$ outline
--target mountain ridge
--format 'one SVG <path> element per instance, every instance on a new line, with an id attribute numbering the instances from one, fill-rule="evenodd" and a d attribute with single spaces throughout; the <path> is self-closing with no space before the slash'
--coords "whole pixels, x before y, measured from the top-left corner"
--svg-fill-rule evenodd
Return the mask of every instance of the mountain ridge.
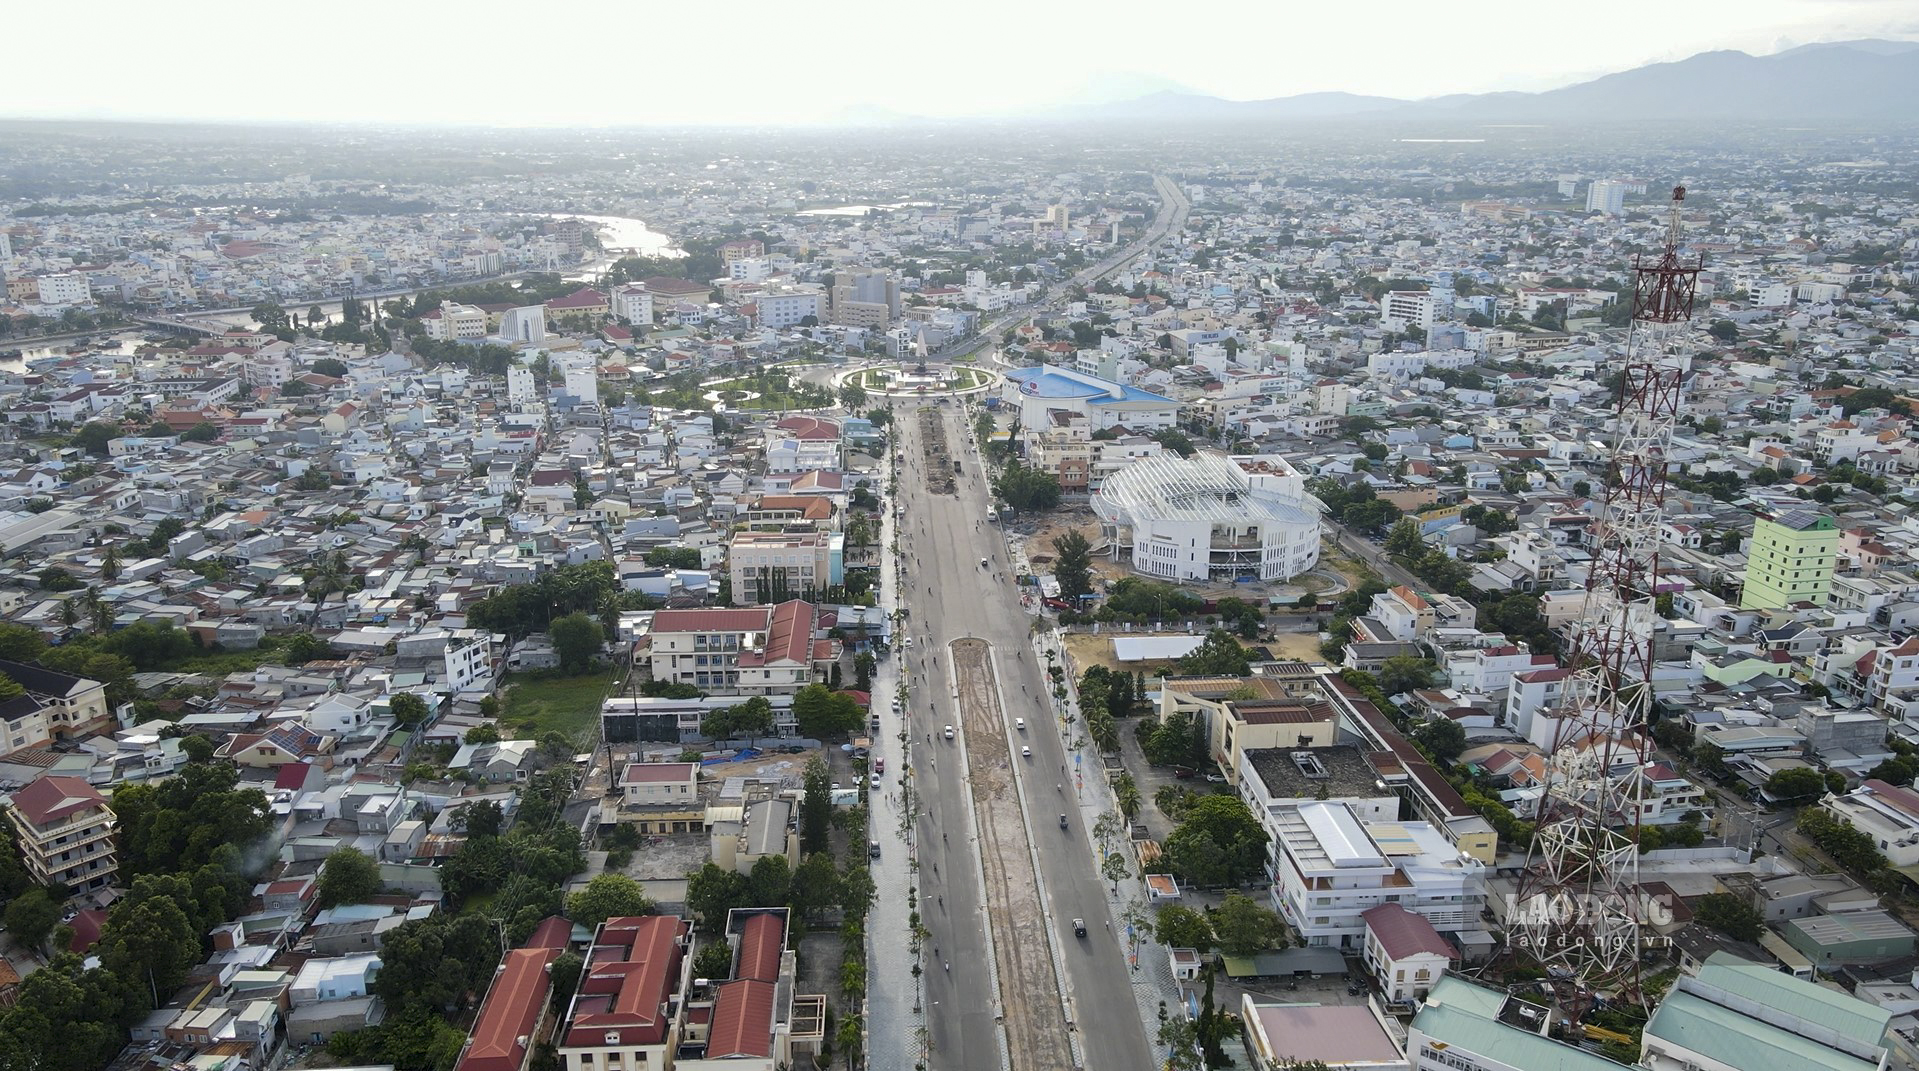
<path id="1" fill-rule="evenodd" d="M 1866 39 L 1804 45 L 1762 57 L 1735 50 L 1710 50 L 1679 60 L 1648 64 L 1547 91 L 1453 94 L 1417 100 L 1328 91 L 1240 102 L 1199 93 L 1162 90 L 1123 100 L 1061 108 L 1037 117 L 1079 121 L 1176 121 L 1371 120 L 1441 118 L 1548 121 L 1619 121 L 1659 119 L 1825 121 L 1906 119 L 1913 100 L 1919 100 L 1919 42 Z"/>

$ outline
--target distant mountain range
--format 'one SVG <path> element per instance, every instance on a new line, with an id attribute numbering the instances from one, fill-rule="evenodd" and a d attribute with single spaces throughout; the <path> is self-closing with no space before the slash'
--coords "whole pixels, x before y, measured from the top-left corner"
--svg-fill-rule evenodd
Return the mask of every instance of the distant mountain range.
<path id="1" fill-rule="evenodd" d="M 1126 99 L 1072 102 L 1042 117 L 1071 120 L 1218 122 L 1359 119 L 1385 120 L 1454 119 L 1533 121 L 1630 121 L 1664 119 L 1818 121 L 1910 120 L 1919 97 L 1919 42 L 1859 40 L 1802 46 L 1761 58 L 1733 50 L 1701 53 L 1679 61 L 1649 65 L 1549 91 L 1450 95 L 1417 101 L 1325 91 L 1263 100 L 1234 101 L 1178 89 L 1162 89 Z"/>

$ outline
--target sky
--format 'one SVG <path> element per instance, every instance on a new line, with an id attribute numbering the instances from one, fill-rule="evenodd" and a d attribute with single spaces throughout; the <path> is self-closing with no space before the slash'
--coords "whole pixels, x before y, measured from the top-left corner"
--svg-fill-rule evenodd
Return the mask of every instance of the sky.
<path id="1" fill-rule="evenodd" d="M 988 0 L 943 4 L 868 0 L 729 0 L 713 3 L 583 0 L 544 5 L 496 0 L 337 0 L 324 4 L 261 0 L 93 0 L 8 5 L 8 76 L 0 84 L 0 116 L 558 126 L 808 123 L 887 113 L 935 118 L 1004 115 L 1055 107 L 1063 101 L 1175 86 L 1238 100 L 1331 90 L 1411 98 L 1463 92 L 1548 89 L 1618 70 L 1727 47 L 1762 54 L 1801 44 L 1866 37 L 1919 38 L 1919 0 L 1607 0 L 1592 4 L 1542 5 L 1535 0 L 1371 0 L 1365 3 L 1312 3 L 1308 0 L 1220 0 L 1188 6 L 1131 0 Z"/>

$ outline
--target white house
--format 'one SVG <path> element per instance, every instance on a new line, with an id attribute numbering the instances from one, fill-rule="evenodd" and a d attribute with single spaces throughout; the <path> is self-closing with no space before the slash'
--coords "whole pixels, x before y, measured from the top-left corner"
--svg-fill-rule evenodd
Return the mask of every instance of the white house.
<path id="1" fill-rule="evenodd" d="M 1389 1002 L 1413 1001 L 1423 999 L 1447 969 L 1460 959 L 1457 950 L 1441 936 L 1428 919 L 1395 903 L 1386 903 L 1366 910 L 1361 916 L 1365 925 L 1364 961 L 1380 992 Z"/>

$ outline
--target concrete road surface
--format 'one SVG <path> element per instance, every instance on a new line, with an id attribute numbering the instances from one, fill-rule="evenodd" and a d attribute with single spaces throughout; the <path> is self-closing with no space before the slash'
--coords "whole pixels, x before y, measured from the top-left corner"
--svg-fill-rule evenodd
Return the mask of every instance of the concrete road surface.
<path id="1" fill-rule="evenodd" d="M 1057 1068 L 1060 1053 L 1070 1053 L 1079 1067 L 1146 1071 L 1153 1063 L 1097 866 L 1077 807 L 1065 752 L 1046 702 L 1042 670 L 1027 643 L 1031 619 L 1022 610 L 999 532 L 983 521 L 989 496 L 962 408 L 932 405 L 932 429 L 923 427 L 919 409 L 902 404 L 894 417 L 904 465 L 900 480 L 905 577 L 900 594 L 911 612 L 902 629 L 915 646 L 900 658 L 913 686 L 906 717 L 923 817 L 918 831 L 920 910 L 930 932 L 926 1019 L 932 1067 L 987 1071 L 1000 1066 L 1000 1015 L 1004 1014 L 1012 1068 Z M 961 468 L 948 494 L 927 453 L 940 435 Z M 1088 938 L 1074 937 L 1072 919 L 1085 919 Z M 963 683 L 969 698 L 963 711 L 956 692 Z M 983 766 L 970 778 L 967 767 L 976 755 Z M 1013 730 L 1014 717 L 1026 718 L 1026 731 Z"/>

